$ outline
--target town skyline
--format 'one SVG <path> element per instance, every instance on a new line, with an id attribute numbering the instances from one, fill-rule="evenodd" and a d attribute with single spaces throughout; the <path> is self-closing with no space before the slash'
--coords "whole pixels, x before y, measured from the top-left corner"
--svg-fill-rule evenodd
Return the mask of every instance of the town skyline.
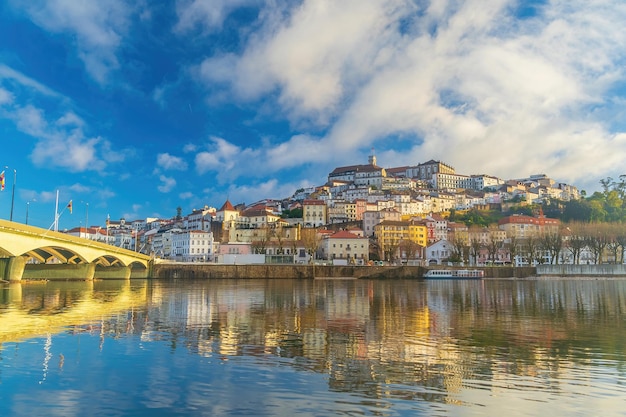
<path id="1" fill-rule="evenodd" d="M 300 190 L 306 193 L 314 193 L 318 190 L 335 190 L 331 179 L 333 174 L 344 169 L 350 170 L 355 167 L 366 167 L 370 165 L 379 169 L 393 171 L 399 168 L 403 169 L 415 170 L 419 167 L 435 163 L 453 170 L 453 176 L 472 178 L 488 177 L 499 182 L 498 187 L 494 184 L 486 185 L 485 188 L 494 190 L 508 181 L 531 180 L 539 181 L 543 177 L 556 184 L 574 187 L 577 199 L 581 194 L 574 184 L 561 183 L 544 174 L 532 174 L 515 178 L 503 179 L 485 173 L 481 174 L 468 174 L 455 172 L 454 168 L 442 161 L 429 160 L 419 164 L 400 167 L 389 167 L 385 168 L 378 165 L 376 155 L 368 155 L 368 161 L 359 161 L 364 163 L 348 164 L 333 168 L 326 176 L 327 180 L 323 183 L 295 190 L 289 195 L 275 198 L 266 196 L 254 201 L 234 201 L 227 195 L 216 196 L 216 201 L 207 201 L 196 207 L 184 208 L 179 204 L 171 208 L 169 215 L 128 218 L 124 216 L 116 217 L 108 212 L 104 220 L 89 214 L 89 203 L 82 201 L 77 203 L 74 199 L 53 201 L 48 205 L 51 210 L 57 209 L 58 217 L 59 230 L 67 230 L 79 227 L 106 227 L 107 222 L 118 223 L 122 221 L 130 222 L 149 219 L 170 220 L 181 215 L 185 217 L 195 211 L 210 207 L 218 209 L 227 201 L 236 206 L 246 208 L 265 201 L 302 201 L 303 197 L 298 195 Z M 416 187 L 412 189 L 406 189 L 394 190 L 395 193 L 410 195 L 417 192 L 425 195 L 429 193 L 463 194 L 479 192 L 481 190 L 469 189 L 459 189 L 458 192 L 434 186 L 434 180 L 429 179 L 425 181 L 415 177 Z M 50 224 L 46 226 L 46 222 L 39 224 L 33 220 L 28 204 L 25 214 L 20 213 L 13 207 L 13 221 L 25 223 L 52 230 L 55 226 L 54 210 L 50 215 Z M 5 179 L 4 190 L 0 192 L 0 196 L 5 196 L 4 201 L 9 201 L 12 193 L 12 183 L 11 172 L 4 170 Z M 347 200 L 351 202 L 356 198 L 344 198 L 343 193 L 337 194 L 333 193 L 331 200 Z M 392 189 L 382 190 L 373 185 L 369 192 L 379 192 L 383 195 L 389 195 Z M 405 174 L 394 174 L 398 179 L 404 178 Z"/>
<path id="2" fill-rule="evenodd" d="M 102 223 L 107 218 L 169 217 L 178 205 L 186 211 L 223 200 L 247 203 L 265 198 L 284 198 L 298 189 L 320 185 L 334 167 L 364 161 L 374 148 L 381 167 L 413 165 L 432 159 L 446 162 L 461 173 L 513 178 L 541 172 L 592 193 L 603 178 L 620 176 L 626 155 L 626 129 L 623 116 L 626 35 L 622 30 L 626 9 L 621 2 L 594 3 L 503 0 L 452 2 L 389 0 L 330 1 L 314 0 L 276 2 L 181 0 L 162 4 L 121 0 L 79 3 L 56 0 L 27 2 L 12 0 L 0 4 L 0 170 L 5 170 L 6 190 L 0 194 L 0 217 L 24 222 L 28 211 L 29 223 L 46 228 L 54 221 L 54 203 L 58 189 L 61 206 L 73 200 L 73 216 L 62 215 L 59 227 L 65 229 L 83 221 Z M 13 205 L 12 192 L 14 173 L 17 181 Z"/>

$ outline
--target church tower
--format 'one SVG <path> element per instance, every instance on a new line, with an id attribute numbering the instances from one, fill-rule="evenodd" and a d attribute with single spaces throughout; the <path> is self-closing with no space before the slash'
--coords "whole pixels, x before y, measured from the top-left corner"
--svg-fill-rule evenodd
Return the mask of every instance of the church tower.
<path id="1" fill-rule="evenodd" d="M 372 147 L 371 154 L 370 156 L 369 154 L 368 161 L 369 165 L 376 166 L 377 164 L 376 157 L 374 153 L 374 149 Z"/>

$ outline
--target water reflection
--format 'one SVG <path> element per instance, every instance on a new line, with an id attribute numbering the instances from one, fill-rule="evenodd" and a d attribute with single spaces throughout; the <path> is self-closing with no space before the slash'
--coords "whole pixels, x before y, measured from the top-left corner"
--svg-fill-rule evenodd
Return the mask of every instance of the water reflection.
<path id="1" fill-rule="evenodd" d="M 319 404 L 303 415 L 346 414 L 385 415 L 445 415 L 478 414 L 487 407 L 514 415 L 532 415 L 549 410 L 569 410 L 568 414 L 591 415 L 601 406 L 605 415 L 619 415 L 626 390 L 625 280 L 533 281 L 505 280 L 466 281 L 268 280 L 215 280 L 200 282 L 107 281 L 88 283 L 11 284 L 0 289 L 0 354 L 16 342 L 41 337 L 45 354 L 45 378 L 54 360 L 60 369 L 68 362 L 69 355 L 53 357 L 50 353 L 55 338 L 87 334 L 98 338 L 97 350 L 123 343 L 126 350 L 100 365 L 121 371 L 130 361 L 143 370 L 147 392 L 125 400 L 164 410 L 182 406 L 191 415 L 205 415 L 193 412 L 201 400 L 212 401 L 242 389 L 262 404 L 247 403 L 257 415 L 274 415 L 272 407 L 292 407 L 301 415 L 311 400 Z M 236 407 L 237 397 L 229 404 L 215 402 L 210 411 L 243 416 L 251 409 Z M 144 356 L 157 346 L 165 346 L 172 358 Z M 202 369 L 219 370 L 220 389 L 216 387 Z M 173 384 L 196 393 L 192 398 L 172 391 Z M 4 368 L 0 378 L 17 378 Z M 326 387 L 313 389 L 314 380 Z M 178 355 L 192 353 L 183 360 Z"/>

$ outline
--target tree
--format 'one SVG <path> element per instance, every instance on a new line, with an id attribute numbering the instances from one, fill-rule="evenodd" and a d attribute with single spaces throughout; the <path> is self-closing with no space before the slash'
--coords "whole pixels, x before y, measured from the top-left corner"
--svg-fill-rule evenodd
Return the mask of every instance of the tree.
<path id="1" fill-rule="evenodd" d="M 268 227 L 269 233 L 271 237 L 275 239 L 278 245 L 276 252 L 276 254 L 284 254 L 284 232 L 282 223 L 276 222 Z"/>
<path id="2" fill-rule="evenodd" d="M 603 253 L 608 243 L 608 236 L 602 232 L 603 227 L 596 225 L 593 231 L 586 238 L 586 242 L 593 255 L 595 264 L 601 263 Z"/>
<path id="3" fill-rule="evenodd" d="M 502 244 L 502 241 L 495 236 L 494 234 L 490 233 L 489 238 L 487 243 L 488 259 L 490 259 L 493 265 L 494 264 L 495 264 L 497 257 L 498 250 L 499 250 Z"/>
<path id="4" fill-rule="evenodd" d="M 519 249 L 519 244 L 520 244 L 519 240 L 515 234 L 512 234 L 508 237 L 506 245 L 510 256 L 511 264 L 516 267 L 516 259 Z"/>
<path id="5" fill-rule="evenodd" d="M 482 244 L 478 238 L 472 238 L 470 242 L 470 253 L 472 257 L 473 255 L 474 261 L 474 265 L 477 265 L 478 261 L 478 257 L 480 253 L 480 249 L 482 248 Z"/>
<path id="6" fill-rule="evenodd" d="M 314 262 L 315 256 L 321 242 L 321 237 L 318 232 L 318 228 L 305 228 L 301 230 L 301 239 L 307 253 L 311 258 L 311 262 Z"/>
<path id="7" fill-rule="evenodd" d="M 567 239 L 565 239 L 564 244 L 567 250 L 571 253 L 572 257 L 572 264 L 580 264 L 580 257 L 582 250 L 586 247 L 585 231 L 586 225 L 579 222 L 575 222 L 570 224 L 566 227 L 566 231 L 568 234 Z"/>
<path id="8" fill-rule="evenodd" d="M 419 253 L 421 246 L 417 243 L 409 239 L 402 239 L 399 244 L 399 248 L 400 252 L 404 254 L 407 260 L 412 260 L 416 259 L 416 255 Z"/>
<path id="9" fill-rule="evenodd" d="M 529 265 L 534 265 L 541 264 L 545 261 L 541 253 L 541 249 L 539 239 L 535 236 L 531 234 L 524 239 L 524 244 L 521 246 L 523 247 L 527 257 Z"/>
<path id="10" fill-rule="evenodd" d="M 539 240 L 540 242 L 540 246 L 550 254 L 550 264 L 559 264 L 559 257 L 563 247 L 563 235 L 559 232 L 549 232 L 541 235 Z"/>
<path id="11" fill-rule="evenodd" d="M 470 246 L 467 244 L 466 240 L 456 236 L 452 242 L 452 255 L 449 260 L 452 262 L 465 263 L 469 263 Z"/>

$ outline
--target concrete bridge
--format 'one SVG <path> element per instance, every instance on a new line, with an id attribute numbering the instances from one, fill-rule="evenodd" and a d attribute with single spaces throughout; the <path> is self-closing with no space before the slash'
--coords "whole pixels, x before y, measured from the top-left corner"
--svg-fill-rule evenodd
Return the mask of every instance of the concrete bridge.
<path id="1" fill-rule="evenodd" d="M 73 279 L 90 280 L 97 278 L 127 279 L 132 278 L 148 278 L 151 266 L 151 257 L 135 252 L 106 244 L 40 228 L 0 219 L 0 279 L 7 281 L 19 281 L 23 279 Z"/>

